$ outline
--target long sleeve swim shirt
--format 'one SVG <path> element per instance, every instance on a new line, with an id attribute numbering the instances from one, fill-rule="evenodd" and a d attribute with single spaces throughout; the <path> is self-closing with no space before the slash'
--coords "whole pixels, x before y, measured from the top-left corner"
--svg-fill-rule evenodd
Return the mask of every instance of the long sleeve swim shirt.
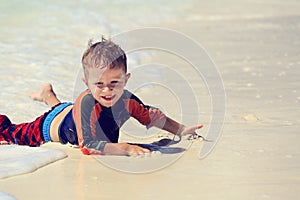
<path id="1" fill-rule="evenodd" d="M 137 120 L 148 128 L 155 126 L 162 128 L 166 118 L 165 114 L 163 113 L 157 108 L 143 104 L 143 102 L 133 94 L 127 90 L 125 90 L 119 100 L 113 106 L 108 108 L 103 106 L 97 101 L 93 97 L 90 90 L 85 90 L 77 99 L 73 108 L 73 117 L 75 122 L 79 146 L 84 154 L 102 154 L 101 149 L 101 143 L 106 142 L 117 143 L 119 138 L 119 131 L 121 126 L 131 117 L 135 118 Z"/>

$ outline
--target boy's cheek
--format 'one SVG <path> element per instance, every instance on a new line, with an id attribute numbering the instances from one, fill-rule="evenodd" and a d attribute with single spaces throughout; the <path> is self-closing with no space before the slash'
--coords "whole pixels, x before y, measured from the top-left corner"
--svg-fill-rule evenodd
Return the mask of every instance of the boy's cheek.
<path id="1" fill-rule="evenodd" d="M 93 85 L 90 84 L 88 87 L 90 91 L 91 91 L 93 95 L 99 93 L 99 90 L 97 86 Z"/>
<path id="2" fill-rule="evenodd" d="M 92 94 L 95 99 L 99 100 L 100 96 L 100 92 L 96 89 L 98 88 L 94 88 L 94 90 L 91 90 Z"/>
<path id="3" fill-rule="evenodd" d="M 99 101 L 99 98 L 100 94 L 98 90 L 97 91 L 97 87 L 89 87 L 89 91 L 90 90 L 92 95 L 95 99 Z"/>

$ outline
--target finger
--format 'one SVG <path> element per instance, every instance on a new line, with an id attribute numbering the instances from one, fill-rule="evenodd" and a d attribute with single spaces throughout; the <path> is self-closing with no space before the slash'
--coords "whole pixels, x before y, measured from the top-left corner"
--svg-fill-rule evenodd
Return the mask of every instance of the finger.
<path id="1" fill-rule="evenodd" d="M 157 109 L 151 108 L 149 109 L 150 113 L 157 113 L 161 112 Z"/>
<path id="2" fill-rule="evenodd" d="M 194 134 L 196 130 L 197 130 L 203 127 L 203 125 L 197 125 L 195 126 L 187 127 L 181 134 L 181 135 Z"/>
<path id="3" fill-rule="evenodd" d="M 203 125 L 197 125 L 192 127 L 189 129 L 191 132 L 193 132 L 203 127 Z"/>
<path id="4" fill-rule="evenodd" d="M 136 148 L 131 149 L 128 153 L 129 155 L 135 157 L 141 155 L 143 155 L 147 153 L 148 153 L 152 152 L 148 149 L 137 146 Z"/>
<path id="5" fill-rule="evenodd" d="M 142 154 L 148 153 L 152 152 L 148 149 L 146 148 L 142 148 L 140 149 Z"/>
<path id="6" fill-rule="evenodd" d="M 203 128 L 203 125 L 199 125 L 198 124 L 197 129 Z"/>
<path id="7" fill-rule="evenodd" d="M 129 156 L 136 157 L 140 155 L 139 151 L 135 150 L 133 150 L 129 152 Z"/>

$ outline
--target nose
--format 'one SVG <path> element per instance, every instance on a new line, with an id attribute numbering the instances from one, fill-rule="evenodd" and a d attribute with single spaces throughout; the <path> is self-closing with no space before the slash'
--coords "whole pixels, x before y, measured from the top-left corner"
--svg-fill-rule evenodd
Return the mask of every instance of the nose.
<path id="1" fill-rule="evenodd" d="M 113 90 L 107 85 L 105 85 L 102 90 L 102 92 L 105 92 Z"/>

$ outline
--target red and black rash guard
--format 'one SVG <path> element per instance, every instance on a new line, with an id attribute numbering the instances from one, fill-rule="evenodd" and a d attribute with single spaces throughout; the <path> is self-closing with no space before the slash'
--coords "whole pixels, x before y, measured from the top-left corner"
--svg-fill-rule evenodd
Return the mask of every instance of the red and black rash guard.
<path id="1" fill-rule="evenodd" d="M 76 126 L 79 146 L 84 154 L 101 154 L 100 148 L 103 141 L 117 143 L 119 138 L 119 128 L 131 117 L 135 118 L 142 124 L 149 128 L 153 126 L 163 127 L 166 117 L 159 109 L 145 105 L 137 97 L 127 90 L 124 91 L 120 99 L 116 103 L 116 104 L 109 108 L 103 106 L 97 101 L 93 97 L 89 89 L 81 94 L 76 101 L 73 108 L 73 116 Z"/>

